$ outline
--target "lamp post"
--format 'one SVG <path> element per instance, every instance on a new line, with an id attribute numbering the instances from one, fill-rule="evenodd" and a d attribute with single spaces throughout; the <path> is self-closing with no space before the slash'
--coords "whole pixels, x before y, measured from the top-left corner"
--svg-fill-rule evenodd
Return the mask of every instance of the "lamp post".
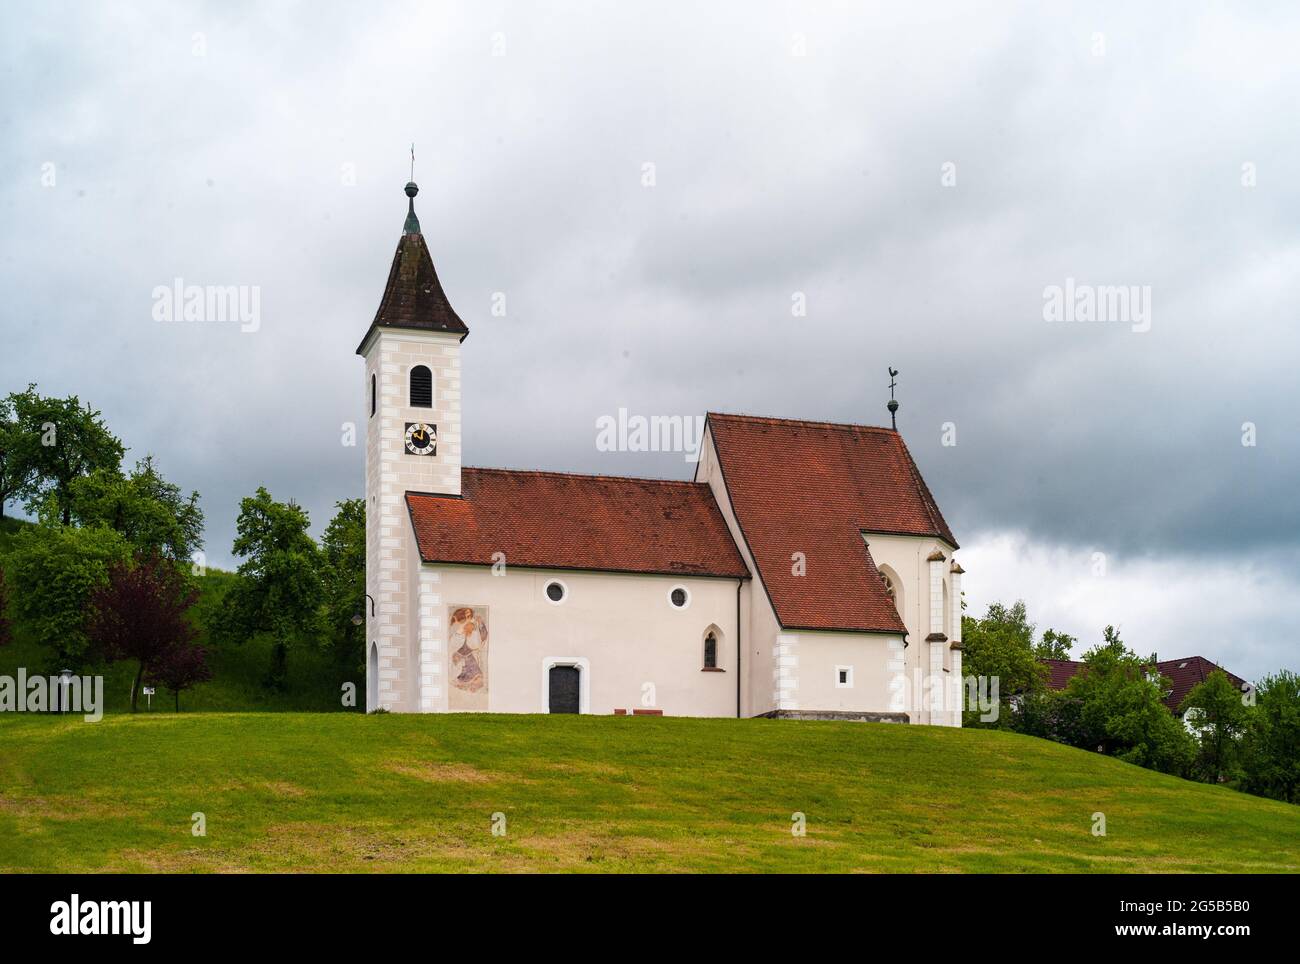
<path id="1" fill-rule="evenodd" d="M 59 686 L 60 691 L 59 702 L 59 710 L 62 714 L 68 712 L 68 708 L 67 703 L 68 699 L 67 694 L 71 676 L 73 675 L 73 670 L 64 668 L 60 673 Z"/>

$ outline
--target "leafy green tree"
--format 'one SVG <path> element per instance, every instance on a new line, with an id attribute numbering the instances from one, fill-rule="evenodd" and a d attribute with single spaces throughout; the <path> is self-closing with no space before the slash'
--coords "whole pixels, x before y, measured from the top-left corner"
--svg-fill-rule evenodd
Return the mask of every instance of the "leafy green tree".
<path id="1" fill-rule="evenodd" d="M 1035 626 L 1028 621 L 1025 602 L 1019 601 L 1009 607 L 1001 603 L 991 603 L 983 618 L 963 617 L 962 639 L 963 645 L 963 672 L 968 675 L 998 679 L 1000 709 L 997 722 L 981 723 L 978 712 L 966 711 L 964 725 L 1006 728 L 1012 725 L 1011 701 L 1039 691 L 1045 686 L 1045 669 L 1034 656 L 1034 638 Z"/>
<path id="2" fill-rule="evenodd" d="M 28 628 L 36 641 L 50 650 L 55 664 L 51 669 L 80 668 L 88 659 L 89 640 L 84 630 L 85 615 L 93 592 L 107 582 L 111 565 L 130 557 L 130 547 L 119 533 L 101 526 L 81 528 L 37 525 L 24 527 L 14 538 L 5 564 L 13 583 L 14 610 L 19 621 Z"/>
<path id="3" fill-rule="evenodd" d="M 289 647 L 313 642 L 320 637 L 323 582 L 321 553 L 308 533 L 309 515 L 294 502 L 282 503 L 275 501 L 264 487 L 259 487 L 254 496 L 242 499 L 233 551 L 245 560 L 237 569 L 238 579 L 226 596 L 226 605 L 216 621 L 220 637 L 242 641 L 258 633 L 268 633 L 273 640 L 272 662 L 265 682 L 270 688 L 284 690 L 287 685 L 287 656 Z"/>
<path id="4" fill-rule="evenodd" d="M 82 403 L 75 395 L 60 399 L 43 397 L 37 394 L 33 385 L 24 392 L 12 394 L 10 398 L 22 441 L 22 451 L 35 478 L 25 493 L 28 511 L 38 511 L 49 495 L 54 498 L 63 526 L 71 525 L 71 488 L 73 481 L 98 469 L 118 470 L 125 450 L 120 440 L 109 431 L 99 412 Z"/>
<path id="5" fill-rule="evenodd" d="M 1036 659 L 1041 660 L 1053 659 L 1058 660 L 1067 660 L 1071 658 L 1072 647 L 1077 641 L 1076 637 L 1063 633 L 1058 632 L 1050 628 L 1044 631 L 1040 640 L 1034 647 L 1034 655 Z"/>
<path id="6" fill-rule="evenodd" d="M 1255 690 L 1255 706 L 1250 709 L 1243 745 L 1243 776 L 1240 786 L 1247 792 L 1293 803 L 1300 803 L 1300 676 L 1287 669 L 1262 679 Z"/>
<path id="7" fill-rule="evenodd" d="M 1169 681 L 1153 670 L 1154 659 L 1143 660 L 1127 649 L 1111 626 L 1107 628 L 1106 641 L 1084 655 L 1084 665 L 1063 690 L 1056 724 L 1061 741 L 1102 752 L 1144 767 L 1178 775 L 1186 773 L 1195 754 L 1195 743 L 1183 725 L 1161 702 Z"/>
<path id="8" fill-rule="evenodd" d="M 352 618 L 359 613 L 365 616 L 365 590 L 366 527 L 364 499 L 357 498 L 337 502 L 335 515 L 326 528 L 322 542 L 324 562 L 323 577 L 325 586 L 326 620 L 338 667 L 350 673 L 363 673 L 365 652 L 364 624 L 355 626 Z"/>
<path id="9" fill-rule="evenodd" d="M 9 594 L 4 569 L 0 567 L 0 648 L 8 645 L 12 640 L 12 628 L 8 616 Z"/>
<path id="10" fill-rule="evenodd" d="M 198 505 L 199 496 L 196 491 L 185 497 L 178 486 L 165 480 L 155 467 L 152 455 L 138 461 L 131 475 L 124 476 L 114 468 L 100 468 L 85 476 L 73 480 L 69 487 L 71 517 L 79 525 L 103 525 L 120 532 L 138 550 L 145 553 L 160 552 L 175 560 L 186 560 L 202 547 L 203 514 Z"/>
<path id="11" fill-rule="evenodd" d="M 1199 750 L 1194 766 L 1194 772 L 1201 780 L 1217 783 L 1226 782 L 1236 776 L 1239 768 L 1240 740 L 1248 722 L 1248 713 L 1241 692 L 1221 670 L 1216 670 L 1204 681 L 1192 688 L 1185 698 L 1180 708 L 1187 723 L 1195 729 Z"/>
<path id="12" fill-rule="evenodd" d="M 26 432 L 15 410 L 15 400 L 22 397 L 22 393 L 13 393 L 0 399 L 0 519 L 4 519 L 4 511 L 6 502 L 23 500 L 31 495 L 37 477 L 35 459 L 32 451 L 38 440 Z M 28 386 L 27 393 L 34 392 L 34 386 Z"/>

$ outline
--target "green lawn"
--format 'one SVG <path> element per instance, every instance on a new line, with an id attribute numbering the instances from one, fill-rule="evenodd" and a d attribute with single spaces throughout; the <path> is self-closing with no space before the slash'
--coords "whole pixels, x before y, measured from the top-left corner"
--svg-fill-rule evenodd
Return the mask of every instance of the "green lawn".
<path id="1" fill-rule="evenodd" d="M 1093 754 L 1007 733 L 869 724 L 594 717 L 312 714 L 155 714 L 107 717 L 101 723 L 13 714 L 0 718 L 0 871 L 633 871 L 1297 871 L 1300 867 L 1300 808 L 1157 774 Z M 793 812 L 806 813 L 807 836 L 791 835 Z M 207 837 L 192 836 L 191 815 L 206 815 Z M 1107 836 L 1092 836 L 1092 814 L 1106 815 Z M 492 818 L 505 814 L 506 836 L 492 836 Z"/>

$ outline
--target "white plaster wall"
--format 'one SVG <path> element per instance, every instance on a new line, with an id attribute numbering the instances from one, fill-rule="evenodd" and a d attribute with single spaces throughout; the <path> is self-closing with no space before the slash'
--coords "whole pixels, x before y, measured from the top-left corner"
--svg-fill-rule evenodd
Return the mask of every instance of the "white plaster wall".
<path id="1" fill-rule="evenodd" d="M 775 612 L 758 576 L 758 570 L 744 540 L 723 479 L 709 428 L 704 433 L 694 479 L 709 484 L 730 532 L 753 578 L 746 583 L 742 600 L 742 627 L 744 631 L 745 659 L 742 667 L 743 715 L 747 717 L 760 715 L 779 708 L 798 708 L 794 705 L 780 706 L 781 701 L 797 703 L 796 678 L 791 683 L 792 673 L 790 660 L 781 665 L 781 628 Z"/>
<path id="2" fill-rule="evenodd" d="M 470 606 L 488 609 L 488 711 L 520 713 L 549 712 L 543 697 L 543 674 L 547 658 L 585 659 L 590 713 L 609 714 L 615 709 L 661 709 L 665 715 L 736 717 L 736 639 L 737 579 L 541 570 L 507 567 L 504 575 L 493 575 L 489 567 L 424 564 L 419 576 L 435 588 L 436 603 L 421 613 L 429 651 L 436 653 L 437 671 L 429 674 L 441 687 L 431 709 L 446 710 L 449 667 L 445 633 L 448 607 Z M 703 669 L 703 640 L 708 627 L 719 629 L 718 672 Z M 568 589 L 564 603 L 555 606 L 545 597 L 544 588 L 553 579 L 559 579 Z M 678 585 L 690 592 L 690 604 L 681 610 L 670 605 L 669 592 Z"/>
<path id="3" fill-rule="evenodd" d="M 891 712 L 891 687 L 895 674 L 891 667 L 891 642 L 900 643 L 899 637 L 877 634 L 818 632 L 797 633 L 799 660 L 799 709 L 806 711 L 858 711 Z M 852 666 L 853 688 L 836 687 L 836 666 Z"/>

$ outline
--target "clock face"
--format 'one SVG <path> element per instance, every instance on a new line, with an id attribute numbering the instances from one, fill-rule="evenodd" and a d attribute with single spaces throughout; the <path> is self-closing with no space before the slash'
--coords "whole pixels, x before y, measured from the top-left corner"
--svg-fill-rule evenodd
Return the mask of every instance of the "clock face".
<path id="1" fill-rule="evenodd" d="M 406 423 L 404 439 L 405 445 L 405 451 L 409 454 L 420 456 L 431 456 L 436 455 L 436 426 L 418 422 Z"/>

